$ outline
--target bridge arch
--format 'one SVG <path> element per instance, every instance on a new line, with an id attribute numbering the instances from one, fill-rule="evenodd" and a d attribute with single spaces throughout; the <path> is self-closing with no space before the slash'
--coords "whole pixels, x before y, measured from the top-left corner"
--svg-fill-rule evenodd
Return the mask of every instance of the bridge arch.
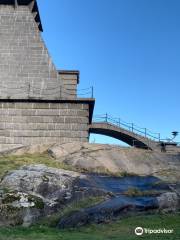
<path id="1" fill-rule="evenodd" d="M 129 131 L 121 127 L 115 125 L 108 122 L 93 122 L 89 127 L 89 133 L 95 134 L 99 134 L 107 136 L 112 137 L 119 140 L 124 142 L 131 146 L 138 147 L 136 148 L 150 149 L 152 150 L 157 144 L 158 143 L 148 138 L 142 136 L 133 132 L 134 131 Z"/>

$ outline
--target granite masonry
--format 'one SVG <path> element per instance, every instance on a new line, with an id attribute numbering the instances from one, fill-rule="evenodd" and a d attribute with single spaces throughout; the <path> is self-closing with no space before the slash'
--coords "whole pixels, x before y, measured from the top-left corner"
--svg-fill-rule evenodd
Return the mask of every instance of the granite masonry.
<path id="1" fill-rule="evenodd" d="M 71 71 L 57 70 L 41 37 L 42 26 L 37 4 L 36 0 L 0 0 L 0 151 L 15 147 L 32 144 L 45 143 L 60 143 L 76 141 L 87 142 L 89 138 L 89 124 L 91 123 L 94 105 L 94 98 L 78 98 L 77 93 L 77 85 L 79 82 L 79 71 Z"/>

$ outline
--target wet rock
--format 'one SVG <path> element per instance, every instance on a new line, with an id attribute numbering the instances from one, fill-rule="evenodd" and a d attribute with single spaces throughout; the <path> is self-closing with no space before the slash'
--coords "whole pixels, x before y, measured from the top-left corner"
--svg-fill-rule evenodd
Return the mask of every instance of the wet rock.
<path id="1" fill-rule="evenodd" d="M 62 218 L 59 223 L 58 226 L 60 228 L 72 228 L 81 226 L 92 223 L 96 223 L 96 224 L 105 222 L 116 219 L 117 218 L 129 212 L 144 211 L 150 210 L 159 208 L 158 207 L 158 203 L 156 199 L 154 198 L 142 198 L 134 198 L 134 199 L 122 196 L 118 197 L 116 197 L 106 201 L 93 207 L 87 208 L 71 214 Z"/>
<path id="2" fill-rule="evenodd" d="M 92 223 L 96 223 L 96 224 L 100 223 L 114 220 L 130 213 L 145 212 L 155 210 L 167 212 L 177 211 L 180 207 L 180 200 L 177 194 L 173 192 L 162 193 L 159 197 L 131 197 L 119 196 L 106 201 L 97 205 L 93 207 L 83 209 L 77 212 L 73 212 L 68 215 L 63 217 L 60 221 L 58 225 L 59 228 L 72 228 L 81 226 Z"/>

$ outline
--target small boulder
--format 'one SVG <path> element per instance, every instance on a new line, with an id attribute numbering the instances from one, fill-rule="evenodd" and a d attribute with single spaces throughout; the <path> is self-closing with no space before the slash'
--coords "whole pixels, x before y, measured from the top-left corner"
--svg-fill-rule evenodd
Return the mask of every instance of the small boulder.
<path id="1" fill-rule="evenodd" d="M 172 192 L 168 192 L 161 194 L 157 199 L 159 205 L 159 209 L 167 212 L 173 212 L 180 208 L 180 200 L 177 194 L 178 193 Z"/>

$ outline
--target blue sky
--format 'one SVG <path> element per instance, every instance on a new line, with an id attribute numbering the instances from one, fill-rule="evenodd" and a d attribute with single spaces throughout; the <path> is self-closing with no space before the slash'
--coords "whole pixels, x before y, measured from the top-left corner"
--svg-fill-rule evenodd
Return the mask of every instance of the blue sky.
<path id="1" fill-rule="evenodd" d="M 85 88 L 93 85 L 95 90 L 96 103 L 95 110 L 95 114 L 101 114 L 107 112 L 116 117 L 120 117 L 126 121 L 135 123 L 143 127 L 146 127 L 156 132 L 161 132 L 162 137 L 171 137 L 171 131 L 176 130 L 180 131 L 180 126 L 179 122 L 180 116 L 179 104 L 180 92 L 180 1 L 178 0 L 65 0 L 38 0 L 42 23 L 44 28 L 43 37 L 55 64 L 58 69 L 76 69 L 81 71 L 79 88 Z M 116 141 L 101 137 L 96 136 L 94 140 L 104 142 L 109 141 L 116 144 Z M 180 136 L 176 139 L 180 142 Z"/>

